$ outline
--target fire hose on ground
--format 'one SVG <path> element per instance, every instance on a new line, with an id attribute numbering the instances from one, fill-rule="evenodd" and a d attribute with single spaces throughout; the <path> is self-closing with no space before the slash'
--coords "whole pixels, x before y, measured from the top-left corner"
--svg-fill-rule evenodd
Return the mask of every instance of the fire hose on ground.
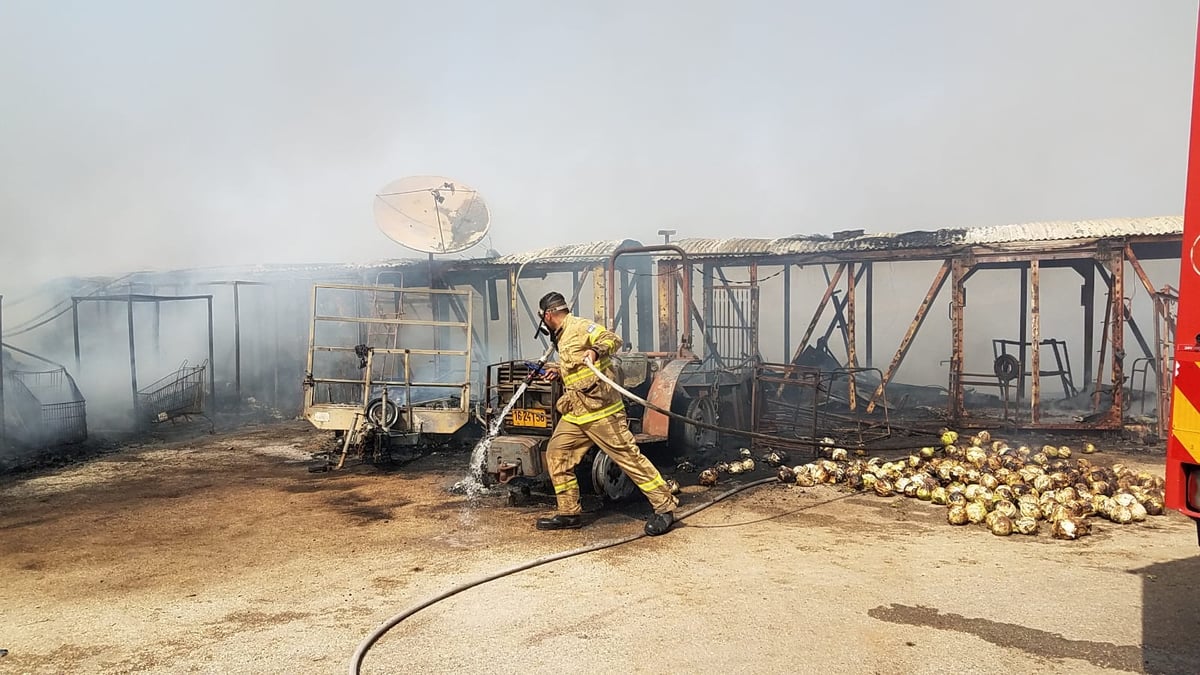
<path id="1" fill-rule="evenodd" d="M 628 536 L 556 553 L 533 559 L 458 585 L 408 608 L 386 620 L 360 643 L 352 656 L 348 672 L 352 675 L 359 675 L 364 658 L 373 645 L 394 627 L 418 612 L 462 592 L 501 578 L 553 562 L 588 553 L 615 547 L 635 541 L 647 536 L 643 531 Z M 687 424 L 701 428 L 776 443 L 779 438 L 766 434 L 740 430 L 707 423 L 661 408 L 634 394 L 612 380 L 590 363 L 586 366 L 601 380 L 607 383 L 626 397 L 650 409 Z M 683 520 L 738 493 L 755 487 L 778 482 L 778 478 L 771 477 L 757 480 L 728 490 L 704 503 L 683 511 L 675 520 Z M 807 509 L 844 498 L 844 496 L 809 505 Z M 827 441 L 813 440 L 814 445 L 829 446 Z"/>

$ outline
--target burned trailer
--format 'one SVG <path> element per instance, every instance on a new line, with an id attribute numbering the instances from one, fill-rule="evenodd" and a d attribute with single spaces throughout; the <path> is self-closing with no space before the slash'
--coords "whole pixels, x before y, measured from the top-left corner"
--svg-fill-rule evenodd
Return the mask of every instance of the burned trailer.
<path id="1" fill-rule="evenodd" d="M 390 286 L 319 284 L 313 286 L 309 346 L 304 388 L 304 417 L 318 429 L 332 431 L 341 442 L 340 468 L 350 450 L 355 449 L 361 458 L 376 461 L 388 459 L 390 448 L 435 445 L 450 440 L 471 422 L 471 319 L 469 310 L 470 291 Z M 446 307 L 454 307 L 462 320 L 444 318 Z"/>
<path id="2" fill-rule="evenodd" d="M 685 252 L 674 245 L 642 246 L 626 242 L 610 254 L 603 276 L 595 269 L 593 285 L 597 319 L 628 338 L 635 304 L 641 317 L 656 299 L 660 350 L 634 351 L 627 341 L 625 350 L 611 357 L 618 384 L 651 406 L 627 398 L 624 405 L 631 430 L 641 449 L 660 467 L 686 461 L 696 464 L 712 463 L 719 453 L 721 440 L 715 431 L 689 425 L 653 409 L 658 408 L 715 426 L 725 410 L 737 410 L 742 419 L 748 414 L 747 379 L 741 372 L 713 367 L 714 361 L 698 357 L 692 350 L 692 312 L 690 263 Z M 484 477 L 489 482 L 527 490 L 548 484 L 545 446 L 559 417 L 554 404 L 562 394 L 561 383 L 531 377 L 531 370 L 539 365 L 533 360 L 511 360 L 489 365 L 487 379 L 488 423 L 505 414 L 499 422 L 501 434 L 491 441 L 485 458 Z M 584 490 L 613 501 L 622 499 L 636 492 L 634 485 L 608 456 L 593 446 L 577 468 Z M 618 258 L 666 253 L 677 257 L 667 278 L 659 275 L 659 293 L 647 292 L 648 284 L 629 284 L 628 275 L 653 276 L 618 266 Z M 676 325 L 681 299 L 687 318 Z M 678 294 L 661 292 L 670 285 L 682 291 Z"/>

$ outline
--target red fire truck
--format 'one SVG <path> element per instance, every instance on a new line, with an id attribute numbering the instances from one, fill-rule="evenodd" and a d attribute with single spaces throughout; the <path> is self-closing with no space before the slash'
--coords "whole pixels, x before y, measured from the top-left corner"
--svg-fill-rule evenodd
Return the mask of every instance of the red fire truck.
<path id="1" fill-rule="evenodd" d="M 1186 191 L 1177 319 L 1173 388 L 1167 451 L 1166 484 L 1166 505 L 1191 517 L 1197 524 L 1197 532 L 1200 539 L 1200 43 L 1198 43 L 1194 84 Z"/>

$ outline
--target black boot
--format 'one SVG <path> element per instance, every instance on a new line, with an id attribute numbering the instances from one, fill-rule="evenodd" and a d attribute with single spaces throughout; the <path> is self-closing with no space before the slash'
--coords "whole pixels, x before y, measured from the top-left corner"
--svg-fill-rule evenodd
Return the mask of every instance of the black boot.
<path id="1" fill-rule="evenodd" d="M 536 520 L 535 527 L 539 530 L 551 530 L 578 529 L 582 527 L 581 516 L 575 515 L 556 514 L 550 517 L 543 517 Z"/>
<path id="2" fill-rule="evenodd" d="M 651 536 L 655 536 L 663 534 L 670 530 L 675 521 L 673 511 L 660 514 L 655 514 L 648 520 L 645 526 L 645 533 Z"/>

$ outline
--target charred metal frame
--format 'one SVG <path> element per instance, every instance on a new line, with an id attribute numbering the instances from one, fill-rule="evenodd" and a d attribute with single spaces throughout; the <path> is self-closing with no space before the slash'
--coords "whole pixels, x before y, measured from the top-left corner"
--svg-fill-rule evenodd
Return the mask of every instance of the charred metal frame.
<path id="1" fill-rule="evenodd" d="M 234 364 L 235 392 L 238 406 L 242 405 L 243 401 L 242 394 L 241 337 L 240 286 L 260 286 L 267 285 L 262 282 L 239 280 L 211 282 L 207 285 L 227 285 L 232 287 L 234 330 Z M 157 303 L 156 306 L 156 321 L 155 325 L 157 334 Z M 278 331 L 278 326 L 276 322 L 275 327 L 276 334 Z M 276 382 L 278 379 L 278 373 L 276 373 Z"/>
<path id="2" fill-rule="evenodd" d="M 214 401 L 216 396 L 214 352 L 213 295 L 166 296 L 138 294 L 94 296 L 72 296 L 72 323 L 76 371 L 81 373 L 81 350 L 78 309 L 80 304 L 86 302 L 118 302 L 127 304 L 127 326 L 132 400 L 135 413 L 140 418 L 137 377 L 134 310 L 135 303 L 154 303 L 156 308 L 163 302 L 205 300 L 207 305 L 208 339 L 208 375 L 210 395 Z"/>
<path id="3" fill-rule="evenodd" d="M 859 232 L 841 233 L 811 241 L 833 241 L 834 245 L 805 244 L 806 240 L 678 240 L 664 246 L 644 247 L 633 241 L 591 244 L 547 250 L 547 255 L 512 256 L 512 262 L 483 260 L 446 262 L 444 276 L 448 284 L 471 284 L 485 297 L 489 321 L 508 321 L 508 358 L 519 359 L 526 345 L 519 344 L 521 314 L 534 324 L 537 316 L 516 281 L 527 276 L 568 273 L 577 298 L 591 286 L 594 316 L 633 341 L 638 352 L 676 354 L 694 335 L 719 369 L 728 357 L 712 340 L 708 327 L 721 324 L 715 300 L 724 285 L 747 283 L 756 288 L 763 278 L 782 276 L 782 345 L 792 364 L 816 338 L 828 340 L 837 330 L 846 349 L 848 372 L 845 394 L 858 415 L 878 415 L 886 393 L 939 297 L 947 300 L 952 344 L 947 373 L 947 417 L 964 426 L 995 424 L 996 420 L 966 407 L 966 388 L 987 380 L 997 388 L 995 373 L 966 373 L 968 282 L 980 271 L 1013 270 L 1019 274 L 1017 341 L 1021 367 L 1013 386 L 1012 416 L 1006 421 L 1024 428 L 1067 429 L 1120 429 L 1128 370 L 1124 345 L 1126 324 L 1157 375 L 1159 410 L 1164 410 L 1170 391 L 1170 368 L 1164 368 L 1171 340 L 1171 288 L 1156 291 L 1140 262 L 1147 259 L 1180 259 L 1181 234 L 1159 228 L 1133 234 L 1100 226 L 1094 235 L 1080 235 L 1068 227 L 1060 240 L 1040 232 L 1027 238 L 970 239 L 950 244 L 938 243 L 937 232 L 879 236 L 877 243 L 859 247 L 838 245 L 840 239 L 871 238 Z M 1112 405 L 1102 411 L 1097 395 L 1090 414 L 1067 422 L 1045 414 L 1041 343 L 1043 339 L 1041 283 L 1046 269 L 1074 269 L 1081 278 L 1082 335 L 1080 379 L 1098 394 L 1101 386 L 1111 388 Z M 912 319 L 886 365 L 880 362 L 881 379 L 863 390 L 862 367 L 873 368 L 879 355 L 875 329 L 874 263 L 899 261 L 937 264 L 924 295 L 916 296 Z M 1153 331 L 1143 331 L 1124 302 L 1126 264 L 1152 299 L 1155 319 Z M 827 282 L 814 308 L 796 308 L 795 269 L 820 266 Z M 605 266 L 621 248 L 659 254 L 643 270 L 621 268 L 606 274 Z M 758 301 L 756 296 L 737 318 L 740 324 L 757 325 Z M 810 318 L 797 342 L 793 333 L 793 313 L 799 310 Z M 497 292 L 500 279 L 508 283 L 508 314 L 502 317 Z M 1096 312 L 1097 281 L 1107 293 L 1103 312 Z M 761 331 L 753 332 L 753 354 L 760 360 Z M 746 281 L 729 282 L 728 270 L 743 270 Z M 636 298 L 636 336 L 629 323 Z M 1097 335 L 1097 314 L 1104 315 Z M 694 271 L 704 276 L 696 285 Z"/>

